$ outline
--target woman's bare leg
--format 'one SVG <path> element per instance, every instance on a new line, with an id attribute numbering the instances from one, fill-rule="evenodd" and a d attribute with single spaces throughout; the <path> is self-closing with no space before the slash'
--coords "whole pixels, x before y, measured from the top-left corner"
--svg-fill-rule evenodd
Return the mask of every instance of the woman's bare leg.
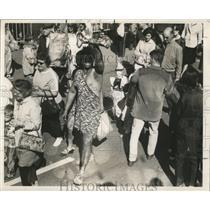
<path id="1" fill-rule="evenodd" d="M 75 177 L 74 182 L 76 184 L 80 184 L 78 185 L 82 184 L 83 180 L 84 173 L 87 166 L 89 162 L 92 150 L 92 142 L 93 138 L 92 135 L 87 134 L 83 134 L 83 144 L 81 158 L 81 162 L 79 174 Z"/>

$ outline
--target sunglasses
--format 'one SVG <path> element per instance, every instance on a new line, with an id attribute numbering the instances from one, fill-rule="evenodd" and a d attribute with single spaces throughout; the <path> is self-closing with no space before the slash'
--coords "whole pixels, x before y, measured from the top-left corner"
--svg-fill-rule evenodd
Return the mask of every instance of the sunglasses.
<path id="1" fill-rule="evenodd" d="M 43 61 L 39 61 L 38 60 L 37 65 L 43 65 L 45 63 Z"/>

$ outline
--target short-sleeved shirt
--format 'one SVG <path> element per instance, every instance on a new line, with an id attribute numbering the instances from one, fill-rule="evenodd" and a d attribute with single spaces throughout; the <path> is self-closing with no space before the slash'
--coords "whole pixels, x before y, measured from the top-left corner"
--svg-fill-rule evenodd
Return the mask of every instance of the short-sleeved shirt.
<path id="1" fill-rule="evenodd" d="M 37 70 L 35 73 L 33 80 L 33 85 L 34 87 L 38 87 L 42 89 L 43 90 L 50 90 L 52 92 L 58 92 L 58 94 L 55 98 L 56 103 L 60 103 L 62 100 L 62 98 L 59 92 L 59 80 L 58 76 L 54 71 L 52 68 L 48 68 L 46 71 L 40 72 Z"/>

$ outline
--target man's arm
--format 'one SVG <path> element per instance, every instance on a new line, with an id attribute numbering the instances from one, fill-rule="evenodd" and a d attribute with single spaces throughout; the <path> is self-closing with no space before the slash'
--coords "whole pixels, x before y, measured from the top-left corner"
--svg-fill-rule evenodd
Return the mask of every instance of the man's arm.
<path id="1" fill-rule="evenodd" d="M 179 46 L 176 51 L 176 77 L 175 81 L 179 80 L 181 76 L 182 70 L 183 56 L 183 51 L 181 47 Z"/>

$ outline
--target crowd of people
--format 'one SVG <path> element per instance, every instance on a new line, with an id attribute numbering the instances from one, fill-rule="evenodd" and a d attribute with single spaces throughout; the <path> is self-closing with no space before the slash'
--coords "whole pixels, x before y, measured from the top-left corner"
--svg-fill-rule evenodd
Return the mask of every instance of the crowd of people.
<path id="1" fill-rule="evenodd" d="M 6 179 L 14 178 L 18 167 L 23 186 L 29 186 L 38 185 L 36 170 L 41 167 L 45 166 L 46 162 L 44 155 L 44 140 L 41 135 L 47 131 L 55 140 L 52 146 L 57 147 L 65 140 L 67 145 L 62 154 L 67 155 L 75 150 L 73 129 L 77 130 L 82 136 L 82 146 L 80 158 L 80 166 L 78 174 L 74 177 L 74 184 L 82 185 L 84 178 L 85 170 L 92 155 L 92 141 L 100 136 L 98 129 L 102 120 L 102 114 L 107 111 L 103 101 L 103 92 L 102 88 L 105 65 L 103 56 L 100 47 L 110 48 L 114 52 L 117 58 L 117 65 L 115 69 L 115 76 L 110 77 L 110 92 L 113 102 L 112 112 L 117 126 L 123 128 L 120 132 L 121 135 L 129 135 L 129 145 L 128 166 L 132 167 L 138 159 L 138 142 L 141 132 L 147 132 L 149 137 L 146 155 L 148 161 L 154 157 L 158 140 L 159 126 L 165 104 L 167 102 L 169 121 L 169 128 L 172 138 L 168 154 L 176 160 L 175 172 L 176 186 L 185 186 L 184 167 L 186 159 L 190 162 L 190 186 L 195 186 L 198 178 L 198 173 L 202 168 L 202 99 L 203 45 L 202 41 L 203 31 L 201 23 L 178 24 L 113 24 L 108 32 L 102 29 L 95 35 L 90 24 L 81 23 L 79 24 L 44 24 L 38 37 L 27 36 L 23 48 L 22 68 L 25 79 L 14 80 L 13 76 L 14 72 L 12 68 L 12 51 L 20 49 L 9 29 L 9 25 L 5 24 L 5 68 L 4 87 L 7 93 L 4 100 L 5 126 L 5 155 L 4 160 L 6 168 Z M 135 60 L 128 70 L 125 65 L 125 48 L 132 50 Z"/>

